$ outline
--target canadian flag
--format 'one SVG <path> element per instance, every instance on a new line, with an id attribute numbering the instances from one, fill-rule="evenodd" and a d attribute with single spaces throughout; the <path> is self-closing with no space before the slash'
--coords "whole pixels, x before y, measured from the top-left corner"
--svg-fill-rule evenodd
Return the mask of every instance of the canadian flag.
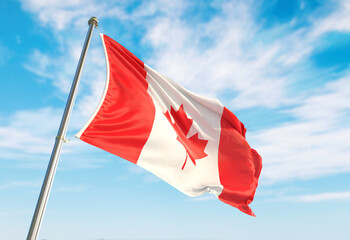
<path id="1" fill-rule="evenodd" d="M 236 116 L 225 107 L 216 99 L 204 97 L 191 92 L 149 67 L 121 45 L 106 35 L 101 34 L 107 65 L 107 82 L 102 98 L 96 110 L 89 120 L 76 136 L 83 141 L 130 161 L 146 169 L 189 196 L 197 196 L 209 192 L 214 194 L 222 201 L 250 215 L 254 215 L 248 205 L 253 200 L 262 166 L 261 158 L 257 152 L 249 146 L 245 138 L 246 129 Z"/>

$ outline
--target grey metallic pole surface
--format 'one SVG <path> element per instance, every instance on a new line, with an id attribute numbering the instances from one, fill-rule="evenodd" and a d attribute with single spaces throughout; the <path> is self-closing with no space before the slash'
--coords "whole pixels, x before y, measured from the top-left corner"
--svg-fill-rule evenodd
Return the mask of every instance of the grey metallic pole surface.
<path id="1" fill-rule="evenodd" d="M 67 129 L 70 117 L 76 96 L 77 89 L 79 82 L 81 73 L 84 63 L 86 55 L 91 39 L 94 27 L 98 27 L 98 19 L 95 17 L 91 17 L 89 21 L 88 20 L 89 27 L 88 31 L 80 58 L 74 78 L 66 105 L 56 139 L 55 144 L 53 148 L 50 160 L 40 194 L 33 217 L 30 228 L 28 233 L 27 240 L 36 240 L 38 235 L 42 220 L 45 210 L 56 170 L 59 159 L 60 153 Z"/>

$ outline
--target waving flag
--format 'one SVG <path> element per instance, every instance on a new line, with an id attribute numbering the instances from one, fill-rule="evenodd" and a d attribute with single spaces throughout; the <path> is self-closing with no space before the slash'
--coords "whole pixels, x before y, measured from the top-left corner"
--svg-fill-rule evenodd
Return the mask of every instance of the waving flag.
<path id="1" fill-rule="evenodd" d="M 81 140 L 132 162 L 146 169 L 189 196 L 196 196 L 209 192 L 214 194 L 222 201 L 250 215 L 254 215 L 248 205 L 253 200 L 262 165 L 261 158 L 257 152 L 249 146 L 245 138 L 246 130 L 238 118 L 217 100 L 200 96 L 191 92 L 149 67 L 121 45 L 106 35 L 101 34 L 107 62 L 107 82 L 103 96 L 95 112 L 77 135 Z"/>

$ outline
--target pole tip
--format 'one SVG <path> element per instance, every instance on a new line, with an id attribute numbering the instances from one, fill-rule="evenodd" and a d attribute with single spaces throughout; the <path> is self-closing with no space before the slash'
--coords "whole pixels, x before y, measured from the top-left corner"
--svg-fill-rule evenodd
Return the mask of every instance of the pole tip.
<path id="1" fill-rule="evenodd" d="M 88 22 L 89 25 L 94 24 L 96 28 L 97 26 L 98 28 L 98 18 L 93 16 L 93 17 L 90 18 Z"/>

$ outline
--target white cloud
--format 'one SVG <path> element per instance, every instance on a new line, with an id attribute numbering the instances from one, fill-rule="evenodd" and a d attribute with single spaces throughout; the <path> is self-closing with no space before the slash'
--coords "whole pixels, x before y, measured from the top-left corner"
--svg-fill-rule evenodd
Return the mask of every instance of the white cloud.
<path id="1" fill-rule="evenodd" d="M 85 185 L 82 184 L 78 185 L 60 185 L 55 188 L 55 191 L 60 192 L 71 192 L 69 193 L 75 192 L 73 193 L 78 192 L 83 192 L 87 191 L 88 187 L 89 189 L 88 185 Z"/>
<path id="2" fill-rule="evenodd" d="M 29 57 L 27 63 L 23 65 L 25 68 L 40 77 L 40 82 L 43 79 L 50 80 L 52 85 L 56 87 L 61 93 L 68 94 L 71 86 L 82 49 L 82 45 L 84 40 L 83 38 L 77 39 L 70 39 L 70 41 L 59 40 L 58 46 L 60 46 L 60 56 L 58 57 L 53 54 L 47 53 L 43 53 L 36 49 L 33 52 Z M 103 73 L 102 76 L 104 76 L 105 70 L 105 62 L 103 54 L 103 50 L 96 47 L 90 47 L 88 54 L 89 58 L 87 58 L 85 65 L 89 67 L 85 67 L 82 74 L 85 78 L 85 82 L 81 83 L 84 84 L 91 83 L 93 78 L 102 81 L 106 80 L 96 75 Z M 96 43 L 97 34 L 94 39 Z M 100 47 L 100 43 L 96 45 Z"/>
<path id="3" fill-rule="evenodd" d="M 341 79 L 326 84 L 324 88 L 321 89 L 322 93 L 315 94 L 304 100 L 303 105 L 290 111 L 294 115 L 301 119 L 317 121 L 319 122 L 330 121 L 336 123 L 338 119 L 343 119 L 340 117 L 350 110 L 350 101 L 348 101 L 350 98 L 350 89 L 349 85 L 350 81 L 350 75 L 349 75 Z"/>
<path id="4" fill-rule="evenodd" d="M 3 190 L 17 188 L 26 187 L 37 188 L 41 186 L 41 181 L 11 181 L 13 182 L 8 182 L 0 185 L 0 191 Z"/>
<path id="5" fill-rule="evenodd" d="M 261 131 L 260 133 L 253 133 L 252 139 L 255 146 L 260 146 L 258 149 L 263 158 L 264 166 L 262 177 L 268 182 L 273 182 L 285 179 L 300 179 L 311 178 L 331 174 L 350 171 L 350 126 L 343 120 L 349 118 L 350 106 L 348 99 L 350 99 L 350 75 L 336 81 L 326 84 L 323 88 L 319 89 L 319 93 L 305 99 L 301 105 L 289 111 L 297 120 L 285 124 L 281 126 Z"/>
<path id="6" fill-rule="evenodd" d="M 331 1 L 337 8 L 337 10 L 327 17 L 323 19 L 318 20 L 314 22 L 314 28 L 310 34 L 313 36 L 318 36 L 328 32 L 336 31 L 345 32 L 349 32 L 350 30 L 350 2 L 347 0 L 339 0 L 337 1 Z"/>
<path id="7" fill-rule="evenodd" d="M 200 196 L 196 197 L 188 198 L 188 201 L 196 202 L 209 201 L 215 200 L 219 199 L 215 196 L 217 195 L 211 194 L 207 194 Z"/>
<path id="8" fill-rule="evenodd" d="M 86 14 L 93 1 L 74 0 L 70 1 L 52 0 L 43 1 L 41 0 L 21 0 L 23 9 L 33 13 L 37 14 L 38 20 L 44 25 L 49 25 L 59 30 L 62 30 L 70 25 L 71 22 L 81 16 Z"/>
<path id="9" fill-rule="evenodd" d="M 52 79 L 55 77 L 51 74 L 49 74 L 49 69 L 48 69 L 52 63 L 49 56 L 42 53 L 38 50 L 34 50 L 30 57 L 29 56 L 30 62 L 23 65 L 28 70 L 32 72 L 40 77 L 45 78 Z"/>
<path id="10" fill-rule="evenodd" d="M 13 160 L 13 164 L 17 166 L 22 166 L 38 168 L 43 168 L 47 166 L 57 133 L 63 111 L 63 109 L 43 108 L 43 109 L 20 111 L 16 112 L 12 115 L 9 115 L 7 119 L 0 124 L 0 150 L 2 159 Z M 73 138 L 69 142 L 64 144 L 62 151 L 64 158 L 60 165 L 61 169 L 84 168 L 98 168 L 110 159 L 101 159 L 96 156 L 93 148 L 72 137 L 77 131 L 75 127 L 80 126 L 80 122 L 72 121 L 69 128 L 73 133 L 68 132 L 68 138 Z M 75 116 L 79 119 L 83 119 L 85 116 L 79 117 L 76 112 Z M 83 152 L 87 155 L 81 158 Z"/>
<path id="11" fill-rule="evenodd" d="M 302 202 L 306 202 L 311 203 L 315 202 L 332 201 L 350 201 L 350 191 L 345 191 L 343 192 L 330 192 L 314 194 L 303 195 L 293 196 L 282 197 L 280 198 L 274 199 L 274 201 L 285 201 Z"/>
<path id="12" fill-rule="evenodd" d="M 10 150 L 15 153 L 24 154 L 40 154 L 44 153 L 46 154 L 50 153 L 50 147 L 53 142 L 53 140 L 48 139 L 48 135 L 55 136 L 55 132 L 59 123 L 59 115 L 62 111 L 62 110 L 50 108 L 45 108 L 43 109 L 39 109 L 35 111 L 18 111 L 7 119 L 9 123 L 2 126 L 0 126 L 0 148 L 4 150 Z M 3 159 L 7 156 L 2 155 Z"/>
<path id="13" fill-rule="evenodd" d="M 142 177 L 142 184 L 146 183 L 147 184 L 152 184 L 161 182 L 161 179 L 144 169 L 139 166 L 132 164 L 130 166 L 129 164 L 128 172 L 135 175 L 141 175 Z M 125 180 L 130 178 L 128 174 L 128 176 L 123 175 L 118 177 L 118 181 L 125 181 Z"/>
<path id="14" fill-rule="evenodd" d="M 95 16 L 101 18 L 113 17 L 122 20 L 132 20 L 138 17 L 145 17 L 154 11 L 149 7 L 141 8 L 137 10 L 138 15 L 129 14 L 126 10 L 126 8 L 134 3 L 133 1 L 108 1 L 86 0 L 60 1 L 62 0 L 48 0 L 44 1 L 40 0 L 20 0 L 22 3 L 22 8 L 27 11 L 34 14 L 40 24 L 44 26 L 52 28 L 56 32 L 58 32 L 73 28 L 77 30 L 81 29 L 81 26 L 87 26 L 87 21 L 91 16 Z M 148 6 L 153 6 L 151 2 Z"/>

